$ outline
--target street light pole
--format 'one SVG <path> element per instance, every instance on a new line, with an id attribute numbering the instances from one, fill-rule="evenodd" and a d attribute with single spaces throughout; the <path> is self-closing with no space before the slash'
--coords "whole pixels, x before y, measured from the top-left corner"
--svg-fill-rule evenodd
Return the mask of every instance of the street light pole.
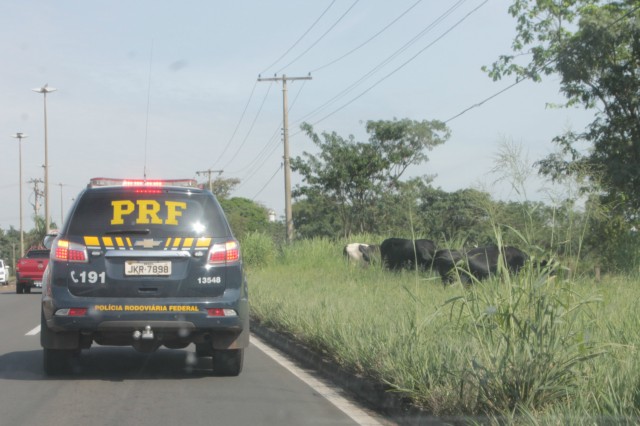
<path id="1" fill-rule="evenodd" d="M 22 139 L 26 138 L 29 136 L 20 132 L 19 132 L 11 136 L 18 139 L 19 143 L 19 213 L 20 235 L 20 257 L 24 256 L 24 246 L 23 223 L 23 212 L 22 177 L 22 154 L 21 143 Z"/>
<path id="2" fill-rule="evenodd" d="M 49 185 L 48 172 L 49 168 L 48 163 L 48 151 L 47 118 L 47 112 L 46 101 L 47 93 L 49 93 L 58 90 L 47 85 L 46 83 L 43 87 L 39 88 L 31 89 L 35 92 L 44 94 L 44 133 L 45 153 L 44 176 L 44 188 L 45 210 L 45 232 L 49 232 L 50 221 L 49 210 Z"/>
<path id="3" fill-rule="evenodd" d="M 59 183 L 60 189 L 60 224 L 58 225 L 58 229 L 62 229 L 63 219 L 63 191 L 62 189 L 64 185 L 61 183 Z"/>

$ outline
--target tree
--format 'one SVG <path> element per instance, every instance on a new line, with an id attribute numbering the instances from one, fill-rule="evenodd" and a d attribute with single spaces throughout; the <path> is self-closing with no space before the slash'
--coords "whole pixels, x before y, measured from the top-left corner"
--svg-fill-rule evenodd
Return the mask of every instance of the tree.
<path id="1" fill-rule="evenodd" d="M 528 78 L 539 82 L 544 75 L 558 74 L 561 78 L 560 89 L 567 99 L 564 107 L 581 106 L 586 109 L 595 109 L 595 119 L 583 132 L 568 132 L 553 139 L 562 150 L 538 162 L 540 172 L 554 179 L 582 174 L 604 185 L 604 200 L 623 200 L 626 218 L 635 218 L 640 202 L 640 122 L 640 26 L 636 17 L 640 5 L 635 1 L 569 0 L 515 0 L 508 10 L 517 21 L 517 33 L 512 45 L 514 55 L 503 55 L 490 68 L 485 68 L 494 81 L 513 74 L 519 79 Z M 519 62 L 522 54 L 530 56 L 530 61 L 522 66 Z M 586 142 L 591 147 L 589 151 L 580 150 L 578 144 Z"/>
<path id="2" fill-rule="evenodd" d="M 366 131 L 370 136 L 368 142 L 356 142 L 353 136 L 343 138 L 334 132 L 317 135 L 310 124 L 304 123 L 302 128 L 321 151 L 317 156 L 304 151 L 303 156 L 291 159 L 291 169 L 302 175 L 303 183 L 295 187 L 292 195 L 298 199 L 306 199 L 321 203 L 323 211 L 329 210 L 341 225 L 341 231 L 344 236 L 373 231 L 372 218 L 384 191 L 398 191 L 401 177 L 411 165 L 418 165 L 428 160 L 425 151 L 445 142 L 449 136 L 449 132 L 444 123 L 437 121 L 393 120 L 387 121 L 370 121 L 366 123 Z M 309 224 L 311 220 L 312 209 L 305 209 Z"/>
<path id="3" fill-rule="evenodd" d="M 257 231 L 271 234 L 273 230 L 268 218 L 268 209 L 265 207 L 248 199 L 239 197 L 235 197 L 228 199 L 224 199 L 219 200 L 236 238 L 241 239 L 248 233 Z"/>
<path id="4" fill-rule="evenodd" d="M 219 176 L 211 181 L 211 189 L 218 199 L 230 198 L 229 197 L 231 193 L 240 183 L 240 179 L 236 178 L 223 178 Z M 201 185 L 205 188 L 209 189 L 209 181 L 205 181 L 203 182 L 199 182 L 199 185 Z"/>
<path id="5" fill-rule="evenodd" d="M 420 196 L 420 205 L 419 210 L 420 216 L 432 238 L 442 241 L 449 248 L 460 248 L 464 245 L 472 246 L 486 244 L 495 240 L 488 215 L 487 206 L 493 204 L 490 194 L 472 189 L 465 189 L 449 193 L 439 189 L 428 187 L 423 190 Z"/>

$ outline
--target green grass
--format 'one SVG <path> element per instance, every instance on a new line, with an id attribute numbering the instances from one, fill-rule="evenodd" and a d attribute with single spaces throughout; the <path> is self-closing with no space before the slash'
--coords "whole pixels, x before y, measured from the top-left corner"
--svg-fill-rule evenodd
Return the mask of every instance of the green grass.
<path id="1" fill-rule="evenodd" d="M 640 337 L 640 279 L 608 276 L 598 283 L 586 279 L 549 281 L 535 270 L 526 270 L 517 277 L 487 280 L 467 290 L 458 284 L 444 288 L 436 275 L 411 271 L 394 273 L 375 267 L 365 268 L 348 264 L 341 255 L 344 243 L 320 239 L 297 242 L 284 248 L 272 262 L 247 265 L 252 317 L 277 330 L 291 335 L 352 371 L 388 384 L 390 389 L 410 397 L 416 404 L 437 415 L 485 414 L 517 419 L 529 425 L 533 419 L 542 424 L 564 424 L 571 419 L 584 419 L 593 423 L 602 418 L 633 419 L 640 415 L 640 359 L 637 348 Z"/>

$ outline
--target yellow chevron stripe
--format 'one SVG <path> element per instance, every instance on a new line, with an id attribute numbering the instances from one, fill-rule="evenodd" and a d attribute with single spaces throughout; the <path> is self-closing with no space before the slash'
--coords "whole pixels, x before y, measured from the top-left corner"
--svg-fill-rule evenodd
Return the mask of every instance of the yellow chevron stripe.
<path id="1" fill-rule="evenodd" d="M 84 236 L 84 241 L 86 246 L 100 246 L 100 242 L 98 237 L 94 236 Z"/>
<path id="2" fill-rule="evenodd" d="M 209 247 L 211 240 L 211 238 L 208 238 L 202 237 L 197 239 L 196 247 Z"/>

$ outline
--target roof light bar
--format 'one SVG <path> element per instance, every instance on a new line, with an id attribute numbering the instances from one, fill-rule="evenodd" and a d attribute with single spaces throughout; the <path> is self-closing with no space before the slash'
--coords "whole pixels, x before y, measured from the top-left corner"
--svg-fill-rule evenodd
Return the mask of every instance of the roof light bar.
<path id="1" fill-rule="evenodd" d="M 90 179 L 89 187 L 104 187 L 109 186 L 132 187 L 157 187 L 155 188 L 164 187 L 188 187 L 197 188 L 197 181 L 194 179 L 180 179 L 160 180 L 156 179 L 152 180 L 142 179 L 129 179 L 109 178 L 99 177 Z"/>

